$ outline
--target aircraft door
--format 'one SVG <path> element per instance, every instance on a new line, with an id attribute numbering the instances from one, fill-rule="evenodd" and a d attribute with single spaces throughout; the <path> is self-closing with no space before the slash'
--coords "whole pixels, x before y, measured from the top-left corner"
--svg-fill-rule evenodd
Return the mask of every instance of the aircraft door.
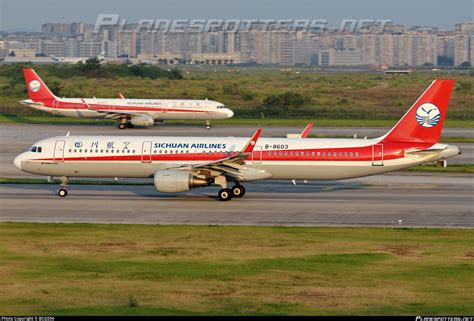
<path id="1" fill-rule="evenodd" d="M 261 164 L 262 162 L 262 147 L 260 146 L 255 146 L 252 153 L 252 163 L 255 164 Z"/>
<path id="2" fill-rule="evenodd" d="M 142 163 L 149 163 L 153 160 L 151 159 L 152 147 L 152 142 L 150 141 L 146 141 L 142 143 L 142 148 L 141 159 Z"/>
<path id="3" fill-rule="evenodd" d="M 53 156 L 53 160 L 58 161 L 64 161 L 64 155 L 65 141 L 63 140 L 57 140 L 55 143 L 55 147 Z"/>
<path id="4" fill-rule="evenodd" d="M 383 166 L 383 144 L 374 144 L 376 145 L 372 145 L 372 166 Z"/>

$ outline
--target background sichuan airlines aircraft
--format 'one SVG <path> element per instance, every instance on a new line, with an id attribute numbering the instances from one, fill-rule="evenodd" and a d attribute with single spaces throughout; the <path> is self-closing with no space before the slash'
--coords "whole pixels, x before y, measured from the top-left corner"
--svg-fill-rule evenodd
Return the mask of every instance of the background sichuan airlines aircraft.
<path id="1" fill-rule="evenodd" d="M 222 187 L 218 194 L 220 199 L 226 201 L 234 197 L 242 197 L 245 192 L 242 182 L 266 179 L 307 179 L 328 180 L 352 178 L 383 173 L 433 161 L 443 160 L 461 154 L 458 147 L 438 143 L 446 114 L 453 80 L 435 80 L 395 126 L 384 136 L 374 139 L 311 139 L 306 137 L 309 127 L 297 138 L 259 138 L 261 130 L 257 130 L 251 138 L 213 137 L 177 137 L 75 136 L 54 137 L 36 142 L 30 150 L 19 155 L 14 161 L 15 166 L 23 171 L 36 174 L 62 177 L 62 183 L 58 195 L 62 197 L 67 195 L 67 177 L 153 177 L 156 190 L 163 192 L 182 192 L 190 189 L 214 184 Z M 228 188 L 229 181 L 234 183 L 233 188 Z"/>
<path id="2" fill-rule="evenodd" d="M 171 120 L 205 120 L 207 128 L 210 128 L 210 121 L 216 119 L 225 119 L 233 116 L 233 112 L 221 103 L 210 100 L 183 100 L 161 99 L 126 99 L 120 94 L 120 99 L 78 98 L 60 98 L 55 96 L 36 73 L 33 69 L 25 68 L 23 71 L 29 99 L 20 101 L 20 103 L 29 107 L 57 115 L 82 118 L 109 118 L 119 120 L 119 129 L 124 129 L 135 125 L 148 127 L 153 126 L 156 121 Z"/>

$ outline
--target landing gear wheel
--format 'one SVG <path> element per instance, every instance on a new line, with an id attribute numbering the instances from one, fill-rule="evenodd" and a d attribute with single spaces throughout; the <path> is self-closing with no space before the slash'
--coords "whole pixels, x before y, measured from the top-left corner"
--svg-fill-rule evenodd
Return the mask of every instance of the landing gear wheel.
<path id="1" fill-rule="evenodd" d="M 62 189 L 59 190 L 57 194 L 58 194 L 58 196 L 62 197 L 66 197 L 68 193 L 67 189 L 62 188 Z"/>
<path id="2" fill-rule="evenodd" d="M 232 186 L 231 192 L 232 190 L 233 197 L 240 198 L 244 196 L 246 191 L 244 187 L 242 185 L 238 184 L 233 187 Z"/>
<path id="3" fill-rule="evenodd" d="M 222 189 L 218 192 L 218 196 L 221 201 L 228 201 L 232 199 L 233 195 L 231 190 L 227 188 L 223 189 Z"/>
<path id="4" fill-rule="evenodd" d="M 118 126 L 119 129 L 124 129 L 128 126 L 124 123 L 120 123 Z"/>
<path id="5" fill-rule="evenodd" d="M 206 121 L 206 129 L 209 130 L 211 129 L 211 122 L 210 121 Z"/>

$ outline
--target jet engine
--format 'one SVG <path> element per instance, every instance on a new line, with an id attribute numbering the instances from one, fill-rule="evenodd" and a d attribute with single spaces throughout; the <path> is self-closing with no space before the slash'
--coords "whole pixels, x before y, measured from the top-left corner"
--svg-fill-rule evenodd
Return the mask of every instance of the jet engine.
<path id="1" fill-rule="evenodd" d="M 194 177 L 191 171 L 179 170 L 162 170 L 158 171 L 154 174 L 154 181 L 155 189 L 160 192 L 167 192 L 171 193 L 188 191 L 191 188 L 205 186 L 209 183 L 204 179 Z"/>
<path id="2" fill-rule="evenodd" d="M 131 118 L 130 123 L 135 126 L 141 126 L 150 127 L 154 125 L 154 119 L 148 115 L 138 115 Z"/>

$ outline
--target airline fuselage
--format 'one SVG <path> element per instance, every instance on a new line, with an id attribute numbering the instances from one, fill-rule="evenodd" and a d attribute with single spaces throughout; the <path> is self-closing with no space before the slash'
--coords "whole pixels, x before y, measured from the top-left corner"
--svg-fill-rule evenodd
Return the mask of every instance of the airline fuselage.
<path id="1" fill-rule="evenodd" d="M 130 115 L 130 117 L 137 115 L 147 115 L 156 120 L 209 120 L 226 119 L 233 116 L 233 111 L 217 102 L 209 100 L 184 100 L 162 99 L 108 99 L 90 98 L 82 100 L 78 98 L 58 98 L 56 99 L 36 101 L 28 100 L 20 101 L 23 105 L 52 114 L 69 117 L 84 118 L 106 118 L 117 114 Z"/>
<path id="2" fill-rule="evenodd" d="M 137 178 L 152 177 L 158 171 L 181 166 L 201 164 L 229 157 L 240 151 L 247 141 L 247 138 L 219 137 L 167 137 L 145 136 L 139 137 L 109 136 L 64 136 L 49 138 L 35 143 L 32 149 L 19 155 L 15 160 L 15 166 L 26 172 L 42 175 L 77 177 L 132 177 Z M 245 160 L 246 166 L 263 170 L 268 173 L 270 179 L 306 179 L 327 180 L 352 178 L 383 173 L 425 163 L 449 158 L 460 154 L 460 149 L 456 146 L 441 144 L 383 142 L 379 139 L 318 139 L 260 138 L 249 157 Z"/>

